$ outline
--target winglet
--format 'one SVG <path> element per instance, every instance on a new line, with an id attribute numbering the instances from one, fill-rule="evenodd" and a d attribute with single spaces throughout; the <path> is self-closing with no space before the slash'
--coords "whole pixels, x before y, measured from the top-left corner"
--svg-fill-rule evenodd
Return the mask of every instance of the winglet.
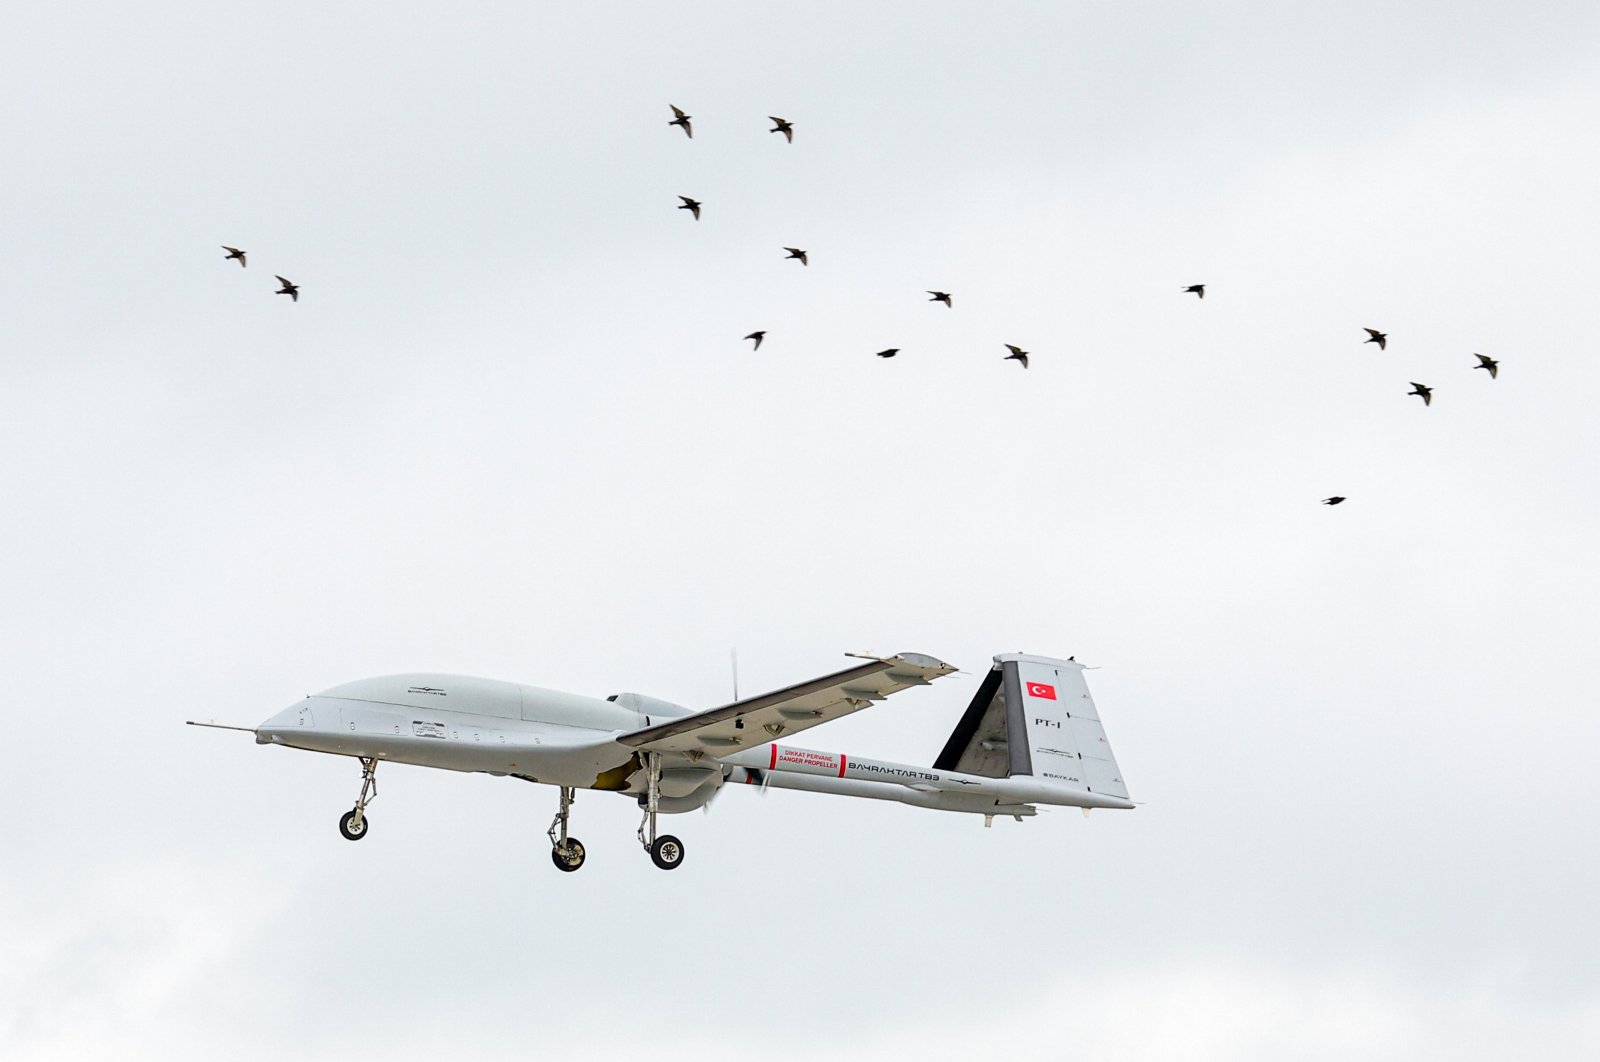
<path id="1" fill-rule="evenodd" d="M 901 652 L 889 657 L 885 657 L 869 653 L 844 653 L 848 657 L 895 665 L 908 665 L 913 669 L 936 671 L 937 675 L 931 677 L 937 677 L 955 672 L 959 669 L 934 657 L 924 654 L 908 652 Z"/>

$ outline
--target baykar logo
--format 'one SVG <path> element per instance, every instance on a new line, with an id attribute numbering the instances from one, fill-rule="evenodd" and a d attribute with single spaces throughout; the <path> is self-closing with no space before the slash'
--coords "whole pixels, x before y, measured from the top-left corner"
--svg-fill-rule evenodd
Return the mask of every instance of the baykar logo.
<path id="1" fill-rule="evenodd" d="M 1056 693 L 1055 688 L 1051 685 L 1035 682 L 1029 682 L 1027 685 L 1027 691 L 1029 696 L 1043 699 L 1056 700 Z"/>

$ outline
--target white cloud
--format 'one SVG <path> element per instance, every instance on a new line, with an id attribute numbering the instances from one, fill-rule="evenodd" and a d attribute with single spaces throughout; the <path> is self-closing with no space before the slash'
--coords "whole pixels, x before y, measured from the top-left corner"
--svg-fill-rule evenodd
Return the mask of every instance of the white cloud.
<path id="1" fill-rule="evenodd" d="M 278 915 L 292 891 L 292 879 L 228 873 L 207 862 L 171 855 L 128 863 L 88 861 L 75 873 L 54 868 L 7 879 L 0 900 L 8 916 L 0 921 L 0 1054 L 9 1059 L 157 1057 L 190 1040 L 185 1030 L 207 1026 L 219 1009 L 224 1013 L 260 987 L 249 973 L 238 969 L 234 958 Z"/>
<path id="2" fill-rule="evenodd" d="M 1040 1062 L 1265 1062 L 1366 1059 L 1400 1062 L 1496 1062 L 1511 1057 L 1565 1059 L 1593 1057 L 1600 1048 L 1600 993 L 1556 1000 L 1532 994 L 1515 976 L 1494 969 L 1440 983 L 1388 967 L 1296 971 L 1256 967 L 1227 959 L 1171 959 L 1150 968 L 1114 967 L 1041 984 L 1015 984 L 1007 994 L 1010 1004 L 944 1008 L 902 1027 L 841 1030 L 816 1021 L 804 998 L 764 998 L 758 977 L 734 999 L 709 999 L 665 1028 L 615 1030 L 604 1036 L 567 1037 L 552 1029 L 537 1038 L 539 1052 L 580 1054 L 603 1041 L 608 1051 L 668 1060 L 703 1058 L 708 1050 L 756 1053 L 775 1062 L 818 1062 L 840 1058 L 1036 1059 Z M 1004 960 L 952 963 L 950 977 L 1006 982 Z M 422 1044 L 389 1044 L 393 1057 L 424 1058 L 452 1050 L 454 1035 Z M 506 1044 L 483 1057 L 516 1058 L 526 1047 Z M 897 980 L 893 967 L 880 971 L 886 987 Z"/>
<path id="3" fill-rule="evenodd" d="M 932 1011 L 905 1025 L 832 1026 L 803 996 L 778 999 L 764 994 L 760 958 L 727 957 L 751 975 L 733 995 L 706 996 L 674 1013 L 615 1005 L 623 997 L 601 998 L 561 1016 L 485 992 L 479 1006 L 461 1010 L 442 1005 L 432 989 L 419 985 L 407 1013 L 394 1021 L 375 1021 L 356 1011 L 340 1017 L 338 998 L 322 1001 L 330 1029 L 313 1044 L 296 1040 L 290 1013 L 273 1010 L 288 1000 L 261 985 L 246 1018 L 229 1019 L 224 996 L 203 963 L 181 960 L 184 973 L 153 994 L 84 994 L 61 1019 L 0 1044 L 8 1059 L 127 1058 L 340 1059 L 355 1055 L 403 1060 L 466 1056 L 486 1060 L 580 1056 L 594 1052 L 686 1062 L 715 1053 L 755 1053 L 774 1062 L 813 1062 L 890 1057 L 1031 1059 L 1040 1062 L 1265 1062 L 1366 1059 L 1400 1062 L 1494 1062 L 1513 1057 L 1560 1059 L 1592 1058 L 1600 1048 L 1600 994 L 1556 996 L 1535 992 L 1512 970 L 1460 971 L 1446 980 L 1377 964 L 1299 971 L 1254 966 L 1232 959 L 1175 956 L 1150 967 L 1115 967 L 1038 982 L 1011 984 L 1002 1004 L 979 1002 Z M 1006 983 L 1004 962 L 952 963 L 950 977 Z M 885 987 L 896 983 L 894 968 L 879 972 Z"/>

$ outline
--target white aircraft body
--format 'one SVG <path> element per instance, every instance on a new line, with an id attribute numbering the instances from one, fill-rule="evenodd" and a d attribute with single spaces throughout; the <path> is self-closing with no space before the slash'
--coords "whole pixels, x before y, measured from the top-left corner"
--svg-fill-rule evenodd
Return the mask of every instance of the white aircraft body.
<path id="1" fill-rule="evenodd" d="M 559 787 L 559 809 L 549 831 L 554 864 L 563 871 L 577 870 L 585 860 L 584 846 L 567 832 L 576 789 L 617 792 L 636 798 L 644 812 L 638 838 L 659 868 L 675 869 L 683 860 L 683 842 L 657 831 L 657 814 L 685 812 L 706 805 L 724 784 L 739 783 L 896 801 L 932 809 L 993 816 L 1031 817 L 1039 805 L 1126 809 L 1132 805 L 1078 663 L 1022 654 L 998 655 L 933 767 L 889 763 L 796 747 L 776 740 L 857 711 L 902 690 L 927 684 L 957 669 L 926 655 L 904 653 L 891 657 L 858 657 L 862 663 L 829 675 L 702 712 L 631 692 L 600 699 L 495 680 L 436 674 L 407 674 L 359 680 L 305 698 L 252 729 L 258 743 L 357 757 L 362 765 L 362 785 L 354 807 L 340 818 L 340 832 L 351 841 L 366 837 L 378 763 L 385 761 L 513 777 Z"/>

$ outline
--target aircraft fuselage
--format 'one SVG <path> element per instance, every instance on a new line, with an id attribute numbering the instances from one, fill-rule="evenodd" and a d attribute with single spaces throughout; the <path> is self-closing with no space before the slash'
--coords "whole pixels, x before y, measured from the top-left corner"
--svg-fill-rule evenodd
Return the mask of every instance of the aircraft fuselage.
<path id="1" fill-rule="evenodd" d="M 344 684 L 292 705 L 255 728 L 258 743 L 461 771 L 517 776 L 535 781 L 577 788 L 628 790 L 627 777 L 639 770 L 637 753 L 616 743 L 615 735 L 649 724 L 650 715 L 612 701 L 502 681 L 431 674 L 382 677 Z"/>

